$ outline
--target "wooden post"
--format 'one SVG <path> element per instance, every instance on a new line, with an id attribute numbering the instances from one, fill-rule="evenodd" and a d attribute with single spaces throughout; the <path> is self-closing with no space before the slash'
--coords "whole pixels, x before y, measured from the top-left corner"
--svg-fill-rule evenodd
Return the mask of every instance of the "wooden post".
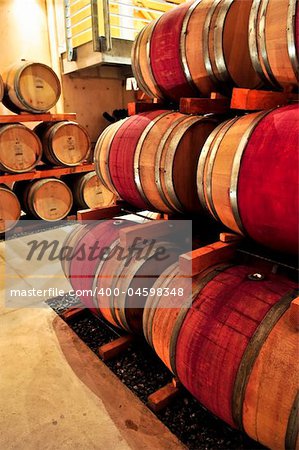
<path id="1" fill-rule="evenodd" d="M 150 409 L 154 412 L 158 412 L 166 407 L 170 404 L 172 400 L 178 396 L 180 392 L 180 386 L 176 379 L 172 379 L 174 380 L 148 396 L 148 405 Z"/>

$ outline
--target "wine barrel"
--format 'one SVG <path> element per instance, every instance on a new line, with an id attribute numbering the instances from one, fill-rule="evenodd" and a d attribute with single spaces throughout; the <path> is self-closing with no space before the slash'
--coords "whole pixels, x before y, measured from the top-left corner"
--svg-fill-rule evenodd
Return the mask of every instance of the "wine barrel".
<path id="1" fill-rule="evenodd" d="M 109 206 L 115 203 L 116 198 L 115 194 L 106 188 L 101 182 L 94 171 L 86 173 L 71 175 L 63 178 L 63 181 L 71 188 L 74 200 L 76 206 L 83 209 L 90 208 L 90 209 Z"/>
<path id="2" fill-rule="evenodd" d="M 298 134 L 299 125 L 297 105 L 291 105 L 270 111 L 256 113 L 233 119 L 219 126 L 208 138 L 199 159 L 197 180 L 198 184 L 198 194 L 203 207 L 213 214 L 215 218 L 236 232 L 246 234 L 256 241 L 265 246 L 285 252 L 297 253 L 298 245 Z"/>
<path id="3" fill-rule="evenodd" d="M 255 273 L 255 269 L 247 266 L 233 266 L 219 273 L 211 279 L 199 293 L 184 320 L 177 339 L 175 362 L 178 377 L 185 387 L 207 408 L 234 428 L 240 426 L 242 419 L 242 411 L 246 386 L 250 389 L 247 380 L 258 357 L 264 353 L 264 342 L 289 307 L 292 300 L 296 295 L 294 283 L 283 277 L 267 274 L 264 279 L 260 274 Z M 271 394 L 268 387 L 268 394 L 277 398 L 272 403 L 280 404 L 280 398 L 285 395 L 280 390 L 280 378 L 285 372 L 285 368 L 278 365 L 272 365 L 268 368 L 271 373 Z M 273 430 L 280 420 L 280 430 L 286 429 L 293 408 L 291 403 L 287 414 L 277 417 L 272 425 Z M 294 378 L 298 379 L 298 365 L 293 354 L 288 361 L 290 372 L 294 371 Z M 256 420 L 272 421 L 274 412 L 270 412 L 265 406 L 260 408 L 265 416 Z M 259 372 L 255 389 L 259 390 L 259 385 L 264 383 L 263 374 Z M 292 392 L 286 395 L 294 399 L 297 391 L 293 384 L 290 388 Z M 259 435 L 258 440 L 271 448 L 285 448 L 283 447 L 271 447 L 270 441 L 263 441 Z M 272 348 L 272 352 L 276 354 L 276 348 Z M 275 442 L 275 435 L 270 438 Z"/>
<path id="4" fill-rule="evenodd" d="M 35 62 L 23 61 L 10 67 L 3 75 L 3 79 L 5 84 L 5 94 L 3 100 L 4 105 L 13 112 L 18 113 L 21 111 L 26 111 L 32 113 L 43 113 L 49 111 L 57 102 L 61 93 L 60 81 L 54 71 L 47 65 Z"/>
<path id="5" fill-rule="evenodd" d="M 273 89 L 288 87 L 290 86 L 298 89 L 298 78 L 299 65 L 298 61 L 299 43 L 298 23 L 299 19 L 299 8 L 297 0 L 292 0 L 287 2 L 274 0 L 254 0 L 250 16 L 249 27 L 249 44 L 250 54 L 254 68 L 266 85 Z"/>
<path id="6" fill-rule="evenodd" d="M 113 187 L 120 197 L 138 208 L 161 211 L 168 213 L 172 211 L 179 212 L 197 212 L 202 209 L 196 191 L 196 166 L 202 146 L 211 132 L 217 126 L 217 121 L 210 116 L 206 117 L 202 116 L 192 117 L 175 112 L 163 111 L 159 110 L 132 116 L 121 123 L 112 125 L 111 134 L 109 129 L 104 131 L 104 137 L 100 136 L 95 153 L 95 164 L 101 179 L 108 186 Z"/>
<path id="7" fill-rule="evenodd" d="M 2 78 L 0 74 L 0 102 L 2 101 L 4 94 L 4 83 Z"/>
<path id="8" fill-rule="evenodd" d="M 49 122 L 43 122 L 35 127 L 34 132 L 40 137 L 43 147 L 43 160 L 48 163 L 56 165 L 75 166 L 81 163 L 87 159 L 90 153 L 91 144 L 89 136 L 84 127 L 73 121 L 63 121 L 55 123 Z"/>
<path id="9" fill-rule="evenodd" d="M 91 225 L 92 224 L 86 224 L 76 223 L 73 229 L 68 234 L 62 246 L 63 250 L 61 258 L 61 263 L 62 269 L 66 278 L 70 279 L 70 270 L 71 262 L 74 256 L 74 248 L 84 235 L 86 233 L 87 233 Z"/>
<path id="10" fill-rule="evenodd" d="M 161 16 L 158 20 L 150 24 L 138 34 L 132 52 L 132 63 L 134 74 L 140 87 L 151 97 L 166 98 L 177 101 L 182 97 L 192 97 L 200 95 L 208 96 L 213 90 L 226 92 L 234 86 L 253 88 L 261 87 L 261 81 L 258 75 L 254 70 L 249 51 L 248 35 L 249 19 L 253 0 L 244 1 L 240 0 L 231 1 L 197 0 L 198 1 L 185 3 Z"/>
<path id="11" fill-rule="evenodd" d="M 167 266 L 171 265 L 178 257 L 178 248 L 170 243 L 159 242 L 151 247 L 148 245 L 143 248 L 147 258 L 139 258 L 138 255 L 133 255 L 128 264 L 126 259 L 120 262 L 117 253 L 100 267 L 99 266 L 95 280 L 98 290 L 98 294 L 97 299 L 99 308 L 106 320 L 115 325 L 129 332 L 140 334 L 142 333 L 142 321 L 144 306 L 147 296 L 143 294 L 143 288 L 149 293 L 155 281 Z M 156 252 L 163 246 L 167 251 L 167 258 L 160 260 L 155 259 Z M 104 293 L 111 288 L 111 295 L 100 293 L 102 288 Z M 119 246 L 119 241 L 115 241 L 115 247 Z M 119 290 L 119 295 L 113 294 Z"/>
<path id="12" fill-rule="evenodd" d="M 65 218 L 71 209 L 73 200 L 71 191 L 65 183 L 58 179 L 54 178 L 47 178 L 38 180 L 16 182 L 13 188 L 19 199 L 23 210 L 27 213 L 39 219 L 47 221 L 57 221 Z"/>
<path id="13" fill-rule="evenodd" d="M 42 148 L 41 143 L 36 135 L 28 128 L 23 125 L 17 123 L 17 124 L 0 125 L 0 170 L 4 171 L 4 172 L 19 173 L 27 172 L 31 170 L 37 165 L 41 158 L 42 152 Z"/>
<path id="14" fill-rule="evenodd" d="M 298 386 L 298 371 L 296 343 L 299 334 L 289 331 L 284 339 L 282 334 L 286 329 L 287 312 L 292 300 L 297 294 L 295 283 L 283 276 L 257 272 L 254 266 L 231 265 L 223 264 L 209 268 L 194 278 L 188 288 L 187 280 L 181 277 L 176 263 L 162 274 L 153 287 L 174 289 L 184 288 L 183 299 L 177 293 L 170 301 L 168 297 L 160 294 L 147 300 L 143 320 L 144 333 L 146 338 L 169 369 L 173 371 L 185 387 L 204 405 L 217 416 L 234 428 L 244 428 L 249 435 L 270 448 L 284 448 L 284 440 L 288 428 L 291 437 L 292 409 Z M 286 371 L 292 372 L 290 385 L 285 387 Z M 282 414 L 277 415 L 277 407 L 282 403 Z M 281 400 L 286 390 L 286 398 Z M 276 346 L 280 338 L 280 345 Z"/>
<path id="15" fill-rule="evenodd" d="M 298 365 L 294 355 L 298 354 L 298 332 L 290 322 L 290 307 L 278 321 L 265 339 L 261 350 L 253 363 L 249 355 L 242 360 L 246 368 L 247 382 L 243 399 L 243 408 L 238 401 L 238 415 L 235 420 L 242 421 L 243 428 L 252 438 L 263 443 L 271 449 L 298 449 Z"/>
<path id="16" fill-rule="evenodd" d="M 6 185 L 0 183 L 0 233 L 6 232 L 13 228 L 17 223 L 20 217 L 21 213 L 21 207 L 17 197 L 14 192 L 9 189 Z"/>
<path id="17" fill-rule="evenodd" d="M 65 271 L 71 283 L 74 290 L 78 292 L 81 300 L 85 306 L 91 309 L 98 315 L 100 310 L 95 303 L 93 297 L 96 292 L 93 288 L 94 280 L 98 266 L 102 263 L 104 256 L 100 256 L 102 249 L 110 248 L 114 241 L 118 238 L 119 230 L 135 223 L 134 222 L 125 220 L 113 220 L 111 221 L 102 221 L 81 226 L 79 230 L 75 229 L 70 236 L 64 245 L 72 248 L 70 261 L 63 265 Z"/>

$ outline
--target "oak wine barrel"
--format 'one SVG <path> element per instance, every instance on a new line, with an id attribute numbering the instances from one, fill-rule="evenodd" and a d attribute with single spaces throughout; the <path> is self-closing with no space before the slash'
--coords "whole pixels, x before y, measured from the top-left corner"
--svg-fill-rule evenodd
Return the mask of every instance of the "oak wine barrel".
<path id="1" fill-rule="evenodd" d="M 169 297 L 161 294 L 147 300 L 143 318 L 143 326 L 145 337 L 169 369 L 173 371 L 185 387 L 205 406 L 213 413 L 234 428 L 244 429 L 252 437 L 272 449 L 291 448 L 295 450 L 295 446 L 285 446 L 285 438 L 296 443 L 296 437 L 291 432 L 297 429 L 294 425 L 294 405 L 298 388 L 299 370 L 296 357 L 298 341 L 298 334 L 289 324 L 288 313 L 291 302 L 297 295 L 296 284 L 283 276 L 257 272 L 255 267 L 222 264 L 208 268 L 192 280 L 192 285 L 180 276 L 178 264 L 173 264 L 157 281 L 153 287 L 184 288 L 184 298 L 175 295 L 170 303 Z M 287 372 L 290 373 L 290 383 L 285 383 Z M 276 413 L 282 407 L 281 414 Z"/>
<path id="2" fill-rule="evenodd" d="M 6 72 L 2 74 L 5 85 L 5 94 L 3 99 L 3 103 L 7 108 L 16 113 L 22 111 L 26 111 L 30 113 L 43 113 L 48 111 L 56 105 L 61 93 L 61 88 L 59 79 L 53 70 L 48 66 L 42 63 L 22 61 L 9 68 Z"/>
<path id="3" fill-rule="evenodd" d="M 298 133 L 299 129 L 298 108 L 297 104 L 271 110 L 246 115 L 223 123 L 209 136 L 199 158 L 197 179 L 199 196 L 202 206 L 225 225 L 236 232 L 245 234 L 261 244 L 271 248 L 290 253 L 298 252 L 298 179 Z"/>
<path id="4" fill-rule="evenodd" d="M 43 122 L 35 127 L 34 131 L 39 137 L 42 143 L 43 149 L 43 160 L 48 163 L 56 165 L 75 166 L 80 164 L 86 160 L 90 153 L 91 144 L 89 136 L 84 127 L 73 121 L 62 121 L 57 123 L 49 122 Z"/>
<path id="5" fill-rule="evenodd" d="M 176 112 L 162 111 L 158 110 L 129 117 L 118 124 L 114 124 L 106 129 L 96 145 L 95 158 L 96 171 L 106 186 L 118 193 L 121 198 L 138 208 L 167 212 L 197 212 L 202 210 L 199 202 L 196 190 L 196 165 L 202 148 L 208 136 L 217 125 L 217 121 L 212 116 L 187 116 Z"/>
<path id="6" fill-rule="evenodd" d="M 5 172 L 20 173 L 31 171 L 36 166 L 40 160 L 42 155 L 42 147 L 40 141 L 33 131 L 21 124 L 17 123 L 15 124 L 0 125 L 0 170 Z"/>
<path id="7" fill-rule="evenodd" d="M 86 173 L 78 174 L 74 174 L 63 178 L 63 181 L 71 188 L 75 205 L 79 208 L 87 209 L 87 208 L 91 209 L 110 206 L 115 203 L 116 198 L 115 194 L 106 188 L 101 182 L 94 171 Z"/>
<path id="8" fill-rule="evenodd" d="M 249 25 L 249 44 L 250 54 L 254 68 L 266 85 L 272 89 L 292 87 L 298 90 L 299 72 L 299 64 L 298 60 L 299 48 L 299 32 L 298 28 L 299 14 L 299 6 L 296 0 L 285 1 L 277 0 L 254 0 L 251 11 Z"/>
<path id="9" fill-rule="evenodd" d="M 56 221 L 61 220 L 67 216 L 72 207 L 73 200 L 71 191 L 63 181 L 55 178 L 46 178 L 38 180 L 16 182 L 14 186 L 14 191 L 17 195 L 21 203 L 22 209 L 28 214 L 32 215 L 36 218 L 48 221 Z"/>
<path id="10" fill-rule="evenodd" d="M 0 183 L 0 233 L 3 233 L 13 228 L 17 223 L 20 217 L 21 213 L 21 207 L 18 199 L 14 192 L 5 185 Z"/>
<path id="11" fill-rule="evenodd" d="M 253 66 L 250 55 L 248 37 L 249 19 L 253 0 L 218 1 L 210 0 L 198 0 L 194 2 L 187 2 L 162 15 L 159 19 L 151 23 L 141 30 L 134 43 L 132 51 L 132 65 L 134 74 L 141 89 L 150 97 L 165 98 L 177 101 L 182 97 L 207 96 L 213 91 L 227 92 L 234 86 L 252 88 L 257 88 L 262 85 L 261 81 Z"/>

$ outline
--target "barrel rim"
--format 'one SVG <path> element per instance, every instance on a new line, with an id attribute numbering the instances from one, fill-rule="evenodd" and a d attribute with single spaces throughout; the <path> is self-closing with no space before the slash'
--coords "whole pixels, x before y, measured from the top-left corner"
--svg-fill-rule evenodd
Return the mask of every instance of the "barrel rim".
<path id="1" fill-rule="evenodd" d="M 7 227 L 6 226 L 4 231 L 0 233 L 1 234 L 5 233 L 10 230 L 14 228 L 19 220 L 21 216 L 21 212 L 22 212 L 20 203 L 18 198 L 14 191 L 4 184 L 1 183 L 0 186 L 0 191 L 4 191 L 7 192 L 13 196 L 15 201 L 16 201 L 16 206 L 18 206 L 18 215 L 17 219 L 13 220 L 10 226 Z"/>
<path id="2" fill-rule="evenodd" d="M 219 80 L 214 73 L 212 66 L 209 49 L 209 36 L 211 24 L 212 19 L 216 9 L 222 0 L 215 0 L 213 4 L 210 7 L 205 19 L 204 25 L 202 42 L 203 48 L 203 56 L 205 68 L 208 75 L 213 84 L 219 89 L 221 89 L 221 84 Z"/>
<path id="3" fill-rule="evenodd" d="M 161 100 L 164 100 L 165 96 L 163 93 L 163 91 L 158 84 L 154 76 L 151 65 L 151 41 L 153 33 L 158 23 L 163 15 L 157 19 L 149 24 L 147 28 L 150 28 L 149 35 L 147 39 L 146 46 L 147 65 L 149 76 L 155 89 L 156 89 L 156 93 L 154 93 L 154 97 L 156 97 Z"/>

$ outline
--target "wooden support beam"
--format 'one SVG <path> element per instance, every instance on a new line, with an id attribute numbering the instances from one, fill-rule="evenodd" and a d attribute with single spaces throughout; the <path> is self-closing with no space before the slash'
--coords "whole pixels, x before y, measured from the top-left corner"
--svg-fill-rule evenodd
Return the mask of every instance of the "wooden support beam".
<path id="1" fill-rule="evenodd" d="M 220 241 L 226 243 L 234 242 L 238 242 L 242 241 L 243 237 L 244 236 L 235 233 L 223 232 L 219 234 L 219 237 Z"/>
<path id="2" fill-rule="evenodd" d="M 172 381 L 163 387 L 148 396 L 148 406 L 153 412 L 157 412 L 160 411 L 166 407 L 170 404 L 172 400 L 178 396 L 180 392 L 180 387 L 177 385 Z"/>
<path id="3" fill-rule="evenodd" d="M 289 317 L 291 325 L 297 331 L 299 331 L 299 297 L 296 297 L 291 303 L 289 313 Z"/>
<path id="4" fill-rule="evenodd" d="M 269 91 L 255 90 L 239 88 L 234 88 L 230 105 L 231 109 L 235 109 L 253 111 L 266 110 L 285 105 L 289 104 L 291 101 L 296 99 L 296 95 L 286 92 L 279 92 Z M 297 98 L 298 101 L 298 95 Z"/>
<path id="5" fill-rule="evenodd" d="M 114 216 L 122 213 L 121 206 L 119 205 L 112 205 L 112 206 L 94 209 L 90 209 L 82 210 L 77 211 L 77 220 L 83 222 L 83 221 L 94 220 L 112 219 Z"/>
<path id="6" fill-rule="evenodd" d="M 60 317 L 64 320 L 67 321 L 73 320 L 74 319 L 81 315 L 85 310 L 84 306 L 83 305 L 79 307 L 72 307 L 67 309 L 62 313 Z"/>
<path id="7" fill-rule="evenodd" d="M 214 243 L 190 252 L 180 255 L 179 260 L 179 265 L 180 271 L 183 275 L 194 276 L 198 274 L 204 270 L 216 264 L 224 262 L 229 260 L 234 257 L 237 244 L 236 242 L 228 243 L 224 243 L 219 241 L 219 242 Z"/>
<path id="8" fill-rule="evenodd" d="M 103 345 L 98 349 L 98 353 L 100 357 L 103 361 L 107 361 L 112 359 L 116 357 L 128 349 L 132 343 L 134 339 L 135 338 L 131 335 L 128 335 L 120 337 L 113 341 Z"/>
<path id="9" fill-rule="evenodd" d="M 145 102 L 131 102 L 129 103 L 128 104 L 128 115 L 131 116 L 139 113 L 152 111 L 161 109 L 169 109 L 167 106 L 161 103 Z"/>
<path id="10" fill-rule="evenodd" d="M 132 245 L 136 238 L 139 238 L 143 240 L 150 240 L 158 238 L 165 237 L 166 240 L 168 235 L 169 236 L 175 233 L 179 232 L 180 228 L 183 231 L 186 226 L 183 221 L 174 221 L 160 220 L 152 221 L 131 226 L 124 228 L 119 231 L 120 245 L 125 248 L 128 248 Z"/>
<path id="11" fill-rule="evenodd" d="M 221 114 L 228 113 L 230 105 L 230 100 L 226 98 L 220 98 L 215 99 L 205 98 L 180 98 L 180 112 L 183 114 L 205 114 L 210 113 Z"/>
<path id="12" fill-rule="evenodd" d="M 22 114 L 0 115 L 0 123 L 8 123 L 31 122 L 37 122 L 42 121 L 51 122 L 67 120 L 76 120 L 76 113 L 54 114 L 47 113 L 41 114 L 36 114 L 20 113 Z"/>

